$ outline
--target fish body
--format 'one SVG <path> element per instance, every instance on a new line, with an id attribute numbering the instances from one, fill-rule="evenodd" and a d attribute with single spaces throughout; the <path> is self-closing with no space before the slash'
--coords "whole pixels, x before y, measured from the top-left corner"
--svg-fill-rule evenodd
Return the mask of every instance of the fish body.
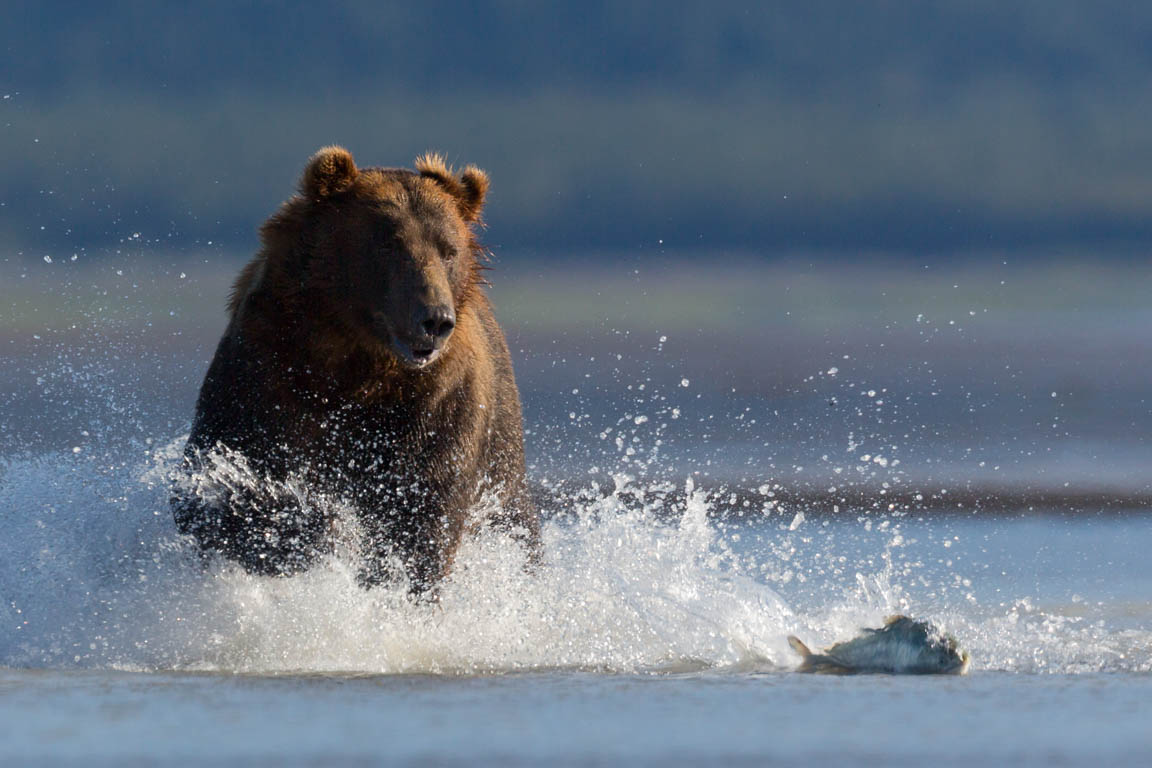
<path id="1" fill-rule="evenodd" d="M 892 674 L 941 674 L 962 675 L 968 671 L 970 660 L 968 652 L 958 648 L 955 638 L 942 633 L 932 622 L 915 620 L 898 614 L 887 619 L 883 627 L 876 629 L 865 629 L 856 638 L 833 645 L 820 654 L 814 653 L 795 636 L 788 636 L 789 645 L 804 658 L 797 672 L 832 674 L 885 673 Z"/>

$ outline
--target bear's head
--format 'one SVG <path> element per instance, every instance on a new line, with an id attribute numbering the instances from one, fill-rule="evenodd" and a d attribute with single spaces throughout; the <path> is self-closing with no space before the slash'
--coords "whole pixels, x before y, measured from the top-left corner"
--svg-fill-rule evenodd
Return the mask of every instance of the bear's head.
<path id="1" fill-rule="evenodd" d="M 300 308 L 311 317 L 321 317 L 336 334 L 392 355 L 405 369 L 423 369 L 433 364 L 446 351 L 456 326 L 480 286 L 482 252 L 472 228 L 479 223 L 489 178 L 481 170 L 470 165 L 457 173 L 439 155 L 427 154 L 415 160 L 416 171 L 392 168 L 358 168 L 347 149 L 326 146 L 311 158 L 300 181 L 299 192 L 264 228 L 266 250 L 291 250 L 303 301 L 314 304 Z"/>

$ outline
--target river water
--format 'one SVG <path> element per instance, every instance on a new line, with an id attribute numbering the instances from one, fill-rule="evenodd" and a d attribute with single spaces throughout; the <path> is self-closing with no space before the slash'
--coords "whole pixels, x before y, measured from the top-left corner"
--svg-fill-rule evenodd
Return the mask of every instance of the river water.
<path id="1" fill-rule="evenodd" d="M 111 267 L 64 277 L 22 273 L 53 294 L 13 293 L 1 340 L 6 345 L 0 463 L 0 760 L 6 764 L 377 764 L 798 764 L 1146 764 L 1152 744 L 1152 520 L 1146 500 L 1149 410 L 1143 398 L 1152 355 L 1119 273 L 1092 288 L 1112 301 L 1028 312 L 1026 295 L 996 323 L 984 318 L 1001 276 L 951 304 L 942 301 L 961 277 L 910 281 L 894 273 L 855 286 L 874 293 L 854 310 L 786 271 L 760 276 L 797 280 L 757 314 L 751 297 L 739 300 L 744 322 L 765 330 L 754 351 L 690 333 L 670 310 L 651 328 L 653 308 L 599 327 L 549 327 L 565 296 L 537 313 L 531 299 L 510 295 L 510 329 L 524 396 L 531 473 L 546 512 L 544 565 L 529 575 L 515 546 L 484 533 L 466 544 L 437 604 L 413 603 L 402 588 L 359 589 L 354 558 L 341 550 L 317 569 L 293 579 L 254 578 L 225 563 L 204 564 L 175 530 L 167 508 L 167 478 L 181 447 L 195 390 L 220 325 L 195 309 L 221 286 L 183 267 L 120 275 Z M 787 634 L 825 646 L 897 612 L 934 620 L 972 653 L 973 671 L 964 678 L 818 677 L 797 674 Z M 1037 333 L 1064 328 L 1065 348 Z"/>
<path id="2" fill-rule="evenodd" d="M 385 756 L 418 763 L 696 763 L 764 760 L 959 764 L 986 759 L 1078 763 L 1141 761 L 1152 746 L 1152 559 L 1152 515 L 1138 510 L 1089 516 L 1048 511 L 1024 516 L 928 519 L 907 514 L 824 517 L 780 511 L 740 516 L 700 490 L 689 490 L 680 509 L 645 504 L 667 491 L 620 484 L 557 512 L 546 526 L 547 563 L 537 574 L 524 573 L 522 554 L 496 536 L 469 542 L 437 605 L 413 604 L 401 590 L 362 591 L 355 586 L 355 565 L 336 558 L 301 578 L 254 578 L 224 564 L 203 568 L 172 528 L 151 463 L 133 478 L 63 455 L 9 467 L 0 495 L 7 535 L 0 547 L 0 589 L 6 597 L 0 632 L 0 751 L 27 762 L 147 763 L 153 759 L 305 765 Z M 785 637 L 794 632 L 816 646 L 843 639 L 895 612 L 932 618 L 974 655 L 968 678 L 820 678 L 798 674 Z"/>

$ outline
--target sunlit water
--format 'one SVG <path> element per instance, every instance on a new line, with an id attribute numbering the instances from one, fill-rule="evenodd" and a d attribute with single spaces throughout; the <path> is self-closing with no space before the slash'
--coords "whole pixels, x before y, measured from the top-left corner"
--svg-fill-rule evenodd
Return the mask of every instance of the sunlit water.
<path id="1" fill-rule="evenodd" d="M 942 493 L 952 480 L 937 469 L 943 446 L 974 467 L 1001 468 L 953 434 L 967 428 L 1021 461 L 1014 478 L 1059 488 L 1063 478 L 1105 478 L 1108 463 L 1128 490 L 1145 488 L 1143 442 L 1126 442 L 1121 461 L 1069 459 L 1069 473 L 1046 450 L 1062 401 L 1047 390 L 1019 414 L 1039 427 L 1025 439 L 965 421 L 981 409 L 967 396 L 936 405 L 937 385 L 909 378 L 886 388 L 853 374 L 841 356 L 771 403 L 681 374 L 676 362 L 637 372 L 567 358 L 528 361 L 526 400 L 532 480 L 543 485 L 545 563 L 529 574 L 521 550 L 497 535 L 468 540 L 435 604 L 412 602 L 403 586 L 360 589 L 354 555 L 345 548 L 307 574 L 289 579 L 253 577 L 223 562 L 205 564 L 175 528 L 168 507 L 169 480 L 201 368 L 152 338 L 116 337 L 100 323 L 92 337 L 48 337 L 4 373 L 12 383 L 0 436 L 9 438 L 0 467 L 0 762 L 116 765 L 162 761 L 324 766 L 335 760 L 473 764 L 693 764 L 746 762 L 970 765 L 975 762 L 1141 763 L 1152 745 L 1152 514 L 1120 504 L 1072 511 L 1036 502 L 1026 515 L 985 503 L 980 511 L 907 503 L 918 487 Z M 816 647 L 842 640 L 896 612 L 934 620 L 973 654 L 973 672 L 965 678 L 823 678 L 796 674 L 789 633 Z M 868 504 L 783 501 L 788 487 L 864 492 Z M 533 363 L 565 384 L 545 403 Z M 176 381 L 178 408 L 160 394 Z"/>
<path id="2" fill-rule="evenodd" d="M 113 763 L 156 756 L 194 761 L 208 757 L 302 764 L 385 755 L 405 760 L 531 762 L 552 755 L 576 764 L 611 759 L 682 763 L 772 756 L 801 762 L 816 756 L 891 762 L 960 762 L 987 757 L 1136 760 L 1149 746 L 1152 674 L 1152 519 L 1140 512 L 1102 517 L 920 518 L 913 514 L 825 516 L 818 510 L 773 510 L 740 516 L 689 483 L 671 510 L 661 503 L 668 486 L 640 487 L 627 477 L 560 505 L 545 526 L 546 564 L 526 574 L 521 552 L 498 536 L 481 536 L 466 545 L 437 605 L 413 603 L 401 587 L 364 591 L 356 586 L 356 565 L 337 556 L 303 577 L 256 578 L 224 563 L 205 568 L 168 516 L 166 476 L 180 440 L 130 460 L 60 453 L 8 461 L 0 485 L 0 595 L 0 752 L 37 760 L 79 758 Z M 785 636 L 793 632 L 817 645 L 842 639 L 896 611 L 932 618 L 957 636 L 975 657 L 972 675 L 958 679 L 875 677 L 829 680 L 796 674 Z"/>
<path id="3" fill-rule="evenodd" d="M 909 513 L 825 516 L 818 510 L 734 510 L 686 480 L 686 492 L 663 504 L 672 489 L 663 483 L 644 488 L 618 474 L 612 487 L 588 490 L 550 516 L 544 530 L 545 566 L 529 573 L 521 549 L 500 535 L 483 533 L 464 546 L 436 604 L 409 599 L 404 585 L 367 591 L 356 587 L 356 557 L 339 551 L 320 567 L 295 578 L 263 578 L 223 562 L 204 566 L 189 539 L 177 535 L 167 507 L 168 479 L 180 440 L 134 462 L 76 455 L 49 455 L 9 462 L 0 489 L 0 589 L 5 597 L 0 635 L 0 661 L 10 667 L 263 673 L 477 673 L 559 669 L 623 672 L 781 671 L 795 663 L 784 638 L 791 632 L 826 643 L 898 611 L 935 619 L 964 639 L 980 669 L 1030 673 L 1145 672 L 1152 670 L 1152 564 L 1143 556 L 1152 546 L 1152 520 L 1144 513 L 1103 517 L 953 518 L 932 521 Z"/>

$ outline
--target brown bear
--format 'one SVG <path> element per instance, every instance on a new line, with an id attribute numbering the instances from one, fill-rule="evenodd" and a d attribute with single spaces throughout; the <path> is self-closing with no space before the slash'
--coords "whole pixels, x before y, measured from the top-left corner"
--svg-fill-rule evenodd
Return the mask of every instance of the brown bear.
<path id="1" fill-rule="evenodd" d="M 340 509 L 352 509 L 363 557 L 360 582 L 369 586 L 394 576 L 399 563 L 416 593 L 434 586 L 449 570 L 464 534 L 487 524 L 503 527 L 536 557 L 540 521 L 526 489 L 520 402 L 507 345 L 484 290 L 483 251 L 475 236 L 489 181 L 484 172 L 470 165 L 457 174 L 436 154 L 417 158 L 415 169 L 358 168 L 346 149 L 327 146 L 310 159 L 296 193 L 261 228 L 262 249 L 238 276 L 229 305 L 231 318 L 202 386 L 172 506 L 179 530 L 195 537 L 203 551 L 220 553 L 259 574 L 290 574 L 303 570 L 331 549 Z"/>

